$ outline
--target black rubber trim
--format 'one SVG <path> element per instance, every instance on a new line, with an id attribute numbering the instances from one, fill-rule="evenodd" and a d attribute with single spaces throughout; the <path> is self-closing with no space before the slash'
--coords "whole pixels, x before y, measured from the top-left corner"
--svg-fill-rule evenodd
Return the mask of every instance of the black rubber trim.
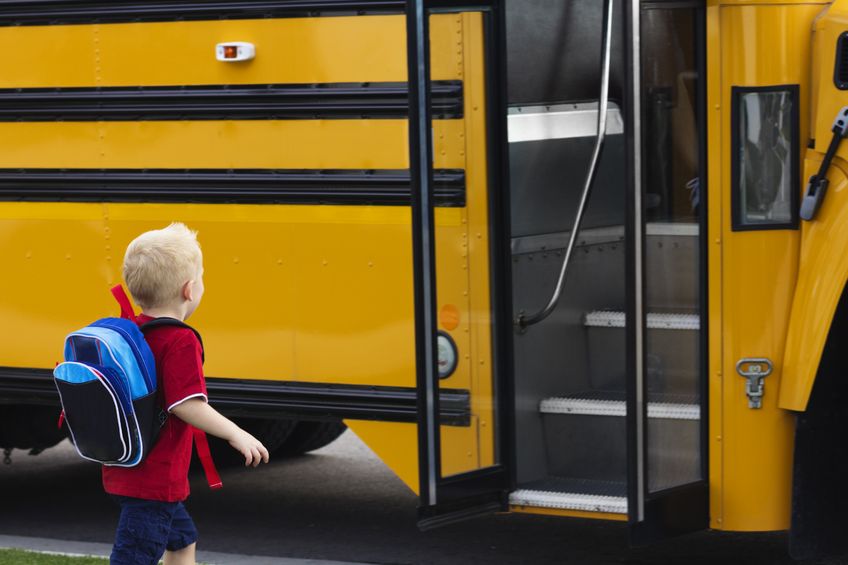
<path id="1" fill-rule="evenodd" d="M 299 17 L 389 14 L 402 14 L 405 8 L 404 0 L 263 0 L 255 1 L 209 0 L 134 1 L 118 0 L 83 1 L 75 0 L 31 0 L 4 2 L 0 3 L 0 26 L 41 25 L 63 25 L 72 24 L 236 19 L 294 18 Z"/>
<path id="2" fill-rule="evenodd" d="M 629 542 L 632 547 L 643 546 L 665 540 L 672 537 L 707 529 L 709 525 L 709 489 L 707 480 L 700 480 L 663 491 L 651 493 L 645 504 L 645 520 L 641 522 L 631 522 L 629 529 Z"/>
<path id="3" fill-rule="evenodd" d="M 834 76 L 834 85 L 840 90 L 848 90 L 848 32 L 844 32 L 838 37 L 835 55 Z"/>
<path id="4" fill-rule="evenodd" d="M 0 201 L 141 202 L 267 203 L 276 204 L 409 205 L 411 200 L 409 171 L 405 170 L 274 170 L 231 169 L 157 170 L 124 169 L 0 169 Z M 443 207 L 463 207 L 466 201 L 465 172 L 460 169 L 443 169 L 436 172 L 436 205 Z"/>
<path id="5" fill-rule="evenodd" d="M 210 403 L 223 413 L 234 416 L 249 416 L 263 418 L 339 418 L 416 423 L 417 419 L 415 388 L 334 384 L 226 379 L 210 377 L 206 379 Z M 60 405 L 51 370 L 4 367 L 0 367 L 0 404 Z M 470 426 L 470 395 L 467 390 L 442 389 L 440 393 L 441 423 L 445 425 Z"/>
<path id="6" fill-rule="evenodd" d="M 408 114 L 408 89 L 406 83 L 386 82 L 381 83 L 264 84 L 150 87 L 121 87 L 0 89 L 0 122 L 85 121 L 221 120 L 341 119 L 405 119 Z M 432 113 L 439 119 L 463 118 L 463 90 L 461 81 L 439 81 L 433 83 Z"/>
<path id="7" fill-rule="evenodd" d="M 243 411 L 243 415 L 275 414 L 308 415 L 315 417 L 336 417 L 354 419 L 406 422 L 417 422 L 416 388 L 301 383 L 230 380 L 209 378 L 207 384 L 211 403 L 223 410 Z M 468 390 L 442 389 L 440 393 L 441 409 L 441 424 L 463 426 L 470 426 L 470 396 Z"/>

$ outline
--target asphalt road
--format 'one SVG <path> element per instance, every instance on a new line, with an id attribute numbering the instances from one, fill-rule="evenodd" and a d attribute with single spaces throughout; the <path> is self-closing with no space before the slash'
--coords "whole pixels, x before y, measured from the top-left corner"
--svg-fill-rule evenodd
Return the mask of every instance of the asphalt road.
<path id="1" fill-rule="evenodd" d="M 229 553 L 390 564 L 662 564 L 706 565 L 715 563 L 773 565 L 792 563 L 785 553 L 786 536 L 782 533 L 754 534 L 698 533 L 646 548 L 628 549 L 625 525 L 610 523 L 518 514 L 485 517 L 423 533 L 415 527 L 416 497 L 349 431 L 335 443 L 311 455 L 275 462 L 261 469 L 223 469 L 224 490 L 209 492 L 202 476 L 194 477 L 188 506 L 199 528 L 201 549 Z M 21 451 L 14 452 L 12 465 L 0 465 L 0 534 L 110 543 L 118 512 L 101 489 L 99 467 L 80 459 L 67 442 L 34 458 Z M 829 560 L 834 564 L 848 561 Z"/>

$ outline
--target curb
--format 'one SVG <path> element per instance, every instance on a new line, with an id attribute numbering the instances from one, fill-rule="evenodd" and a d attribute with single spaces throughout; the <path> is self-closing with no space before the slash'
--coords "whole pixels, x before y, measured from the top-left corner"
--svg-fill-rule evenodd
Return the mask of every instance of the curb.
<path id="1" fill-rule="evenodd" d="M 56 555 L 98 557 L 109 557 L 111 550 L 111 545 L 100 543 L 17 536 L 0 535 L 0 548 L 7 549 L 18 549 Z M 197 551 L 197 561 L 210 565 L 369 565 L 361 563 L 308 559 L 271 557 L 261 556 L 249 556 L 206 551 Z"/>

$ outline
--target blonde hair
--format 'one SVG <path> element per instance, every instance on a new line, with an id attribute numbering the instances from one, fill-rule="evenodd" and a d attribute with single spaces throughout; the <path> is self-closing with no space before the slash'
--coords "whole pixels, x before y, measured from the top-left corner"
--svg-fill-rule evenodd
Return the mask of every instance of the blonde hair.
<path id="1" fill-rule="evenodd" d="M 128 246 L 123 260 L 123 277 L 134 300 L 143 309 L 155 308 L 171 305 L 180 298 L 183 285 L 188 281 L 198 278 L 202 272 L 202 254 L 195 232 L 186 227 L 183 223 L 175 222 L 165 228 L 146 232 L 135 238 Z"/>

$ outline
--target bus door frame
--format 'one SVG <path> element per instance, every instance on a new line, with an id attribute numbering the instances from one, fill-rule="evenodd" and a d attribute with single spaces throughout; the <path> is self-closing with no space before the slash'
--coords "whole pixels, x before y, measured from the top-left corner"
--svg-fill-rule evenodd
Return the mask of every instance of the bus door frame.
<path id="1" fill-rule="evenodd" d="M 426 530 L 481 515 L 508 510 L 508 494 L 514 487 L 514 434 L 512 396 L 511 294 L 508 239 L 509 229 L 508 192 L 501 185 L 508 182 L 508 153 L 506 142 L 505 25 L 503 0 L 407 0 L 406 7 L 409 102 L 409 133 L 415 308 L 415 336 L 419 458 L 419 528 Z M 493 368 L 495 372 L 496 448 L 497 465 L 447 477 L 441 476 L 441 448 L 439 418 L 439 386 L 437 354 L 436 278 L 434 217 L 429 18 L 430 13 L 465 12 L 483 12 L 486 42 L 487 137 L 490 221 L 493 340 Z"/>

